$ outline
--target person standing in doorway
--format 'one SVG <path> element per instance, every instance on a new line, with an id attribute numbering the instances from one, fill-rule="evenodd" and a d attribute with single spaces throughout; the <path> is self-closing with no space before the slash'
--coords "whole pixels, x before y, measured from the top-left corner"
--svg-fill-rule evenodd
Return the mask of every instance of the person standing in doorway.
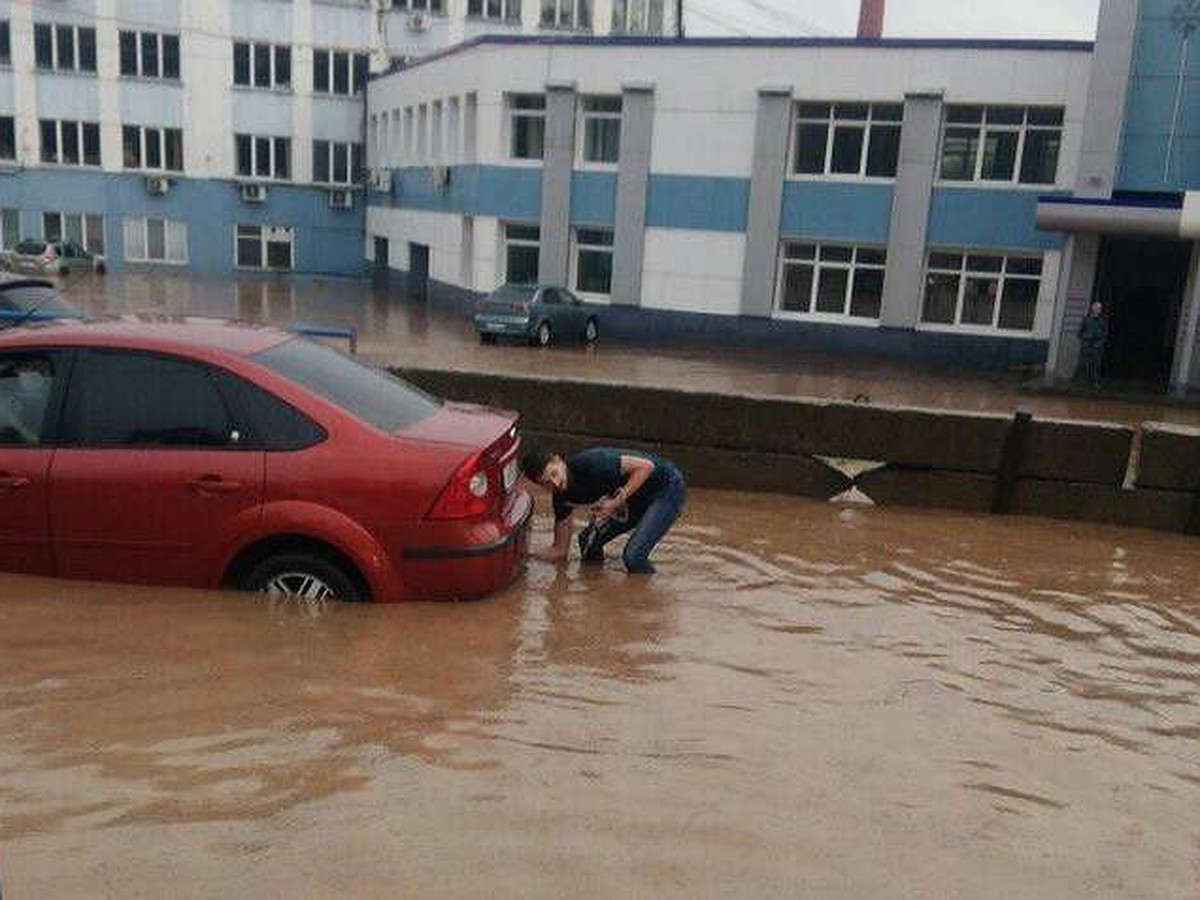
<path id="1" fill-rule="evenodd" d="M 1097 389 L 1100 385 L 1101 367 L 1108 339 L 1108 323 L 1103 304 L 1099 301 L 1093 301 L 1079 328 L 1080 350 L 1079 365 L 1076 372 L 1076 380 L 1085 380 L 1092 387 Z"/>
<path id="2" fill-rule="evenodd" d="M 623 552 L 624 565 L 630 574 L 652 574 L 655 570 L 648 557 L 680 516 L 686 501 L 686 484 L 680 471 L 673 464 L 648 453 L 604 448 L 589 449 L 568 459 L 534 448 L 523 454 L 521 465 L 526 478 L 551 492 L 555 519 L 554 542 L 548 549 L 533 554 L 544 561 L 559 562 L 567 560 L 573 531 L 573 508 L 588 508 L 592 520 L 579 536 L 579 546 L 584 562 L 603 563 L 605 545 L 624 533 L 633 532 Z"/>

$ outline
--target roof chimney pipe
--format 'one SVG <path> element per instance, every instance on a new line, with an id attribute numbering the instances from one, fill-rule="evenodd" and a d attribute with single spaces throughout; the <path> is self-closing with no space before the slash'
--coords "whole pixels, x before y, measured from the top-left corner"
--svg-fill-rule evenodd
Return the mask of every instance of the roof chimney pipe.
<path id="1" fill-rule="evenodd" d="M 885 8 L 886 0 L 861 0 L 859 24 L 857 36 L 861 39 L 878 39 L 882 37 L 883 31 Z"/>

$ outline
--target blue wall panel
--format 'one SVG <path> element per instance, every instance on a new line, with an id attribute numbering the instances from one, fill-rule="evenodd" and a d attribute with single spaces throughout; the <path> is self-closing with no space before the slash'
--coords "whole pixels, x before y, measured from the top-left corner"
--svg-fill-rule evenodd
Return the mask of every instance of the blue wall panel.
<path id="1" fill-rule="evenodd" d="M 647 202 L 647 227 L 736 232 L 744 232 L 748 223 L 749 179 L 674 175 L 650 175 Z"/>
<path id="2" fill-rule="evenodd" d="M 1038 231 L 1035 224 L 1038 193 L 1034 191 L 968 188 L 935 188 L 930 216 L 928 242 L 931 246 L 1040 251 L 1060 249 L 1063 242 L 1061 234 Z"/>
<path id="3" fill-rule="evenodd" d="M 813 181 L 795 181 L 785 184 L 780 231 L 785 236 L 887 245 L 894 193 L 892 185 L 843 184 Z"/>
<path id="4" fill-rule="evenodd" d="M 616 214 L 616 201 L 617 177 L 615 172 L 577 171 L 572 174 L 570 218 L 572 223 L 612 226 L 615 222 Z"/>

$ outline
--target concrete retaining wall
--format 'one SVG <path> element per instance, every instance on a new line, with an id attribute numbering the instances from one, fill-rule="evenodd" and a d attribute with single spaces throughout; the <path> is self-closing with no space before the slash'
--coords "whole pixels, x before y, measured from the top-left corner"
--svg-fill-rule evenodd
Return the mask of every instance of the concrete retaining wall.
<path id="1" fill-rule="evenodd" d="M 527 437 L 566 453 L 605 444 L 655 451 L 677 462 L 696 486 L 789 494 L 827 500 L 855 485 L 878 504 L 988 512 L 997 511 L 1173 530 L 1200 527 L 1200 431 L 1147 425 L 1136 479 L 1129 474 L 1135 441 L 1134 428 L 1110 423 L 1039 420 L 1018 427 L 1006 416 L 850 404 L 776 397 L 742 396 L 449 370 L 405 369 L 398 373 L 432 393 L 449 399 L 517 410 Z M 852 478 L 838 460 L 870 462 L 864 473 Z"/>

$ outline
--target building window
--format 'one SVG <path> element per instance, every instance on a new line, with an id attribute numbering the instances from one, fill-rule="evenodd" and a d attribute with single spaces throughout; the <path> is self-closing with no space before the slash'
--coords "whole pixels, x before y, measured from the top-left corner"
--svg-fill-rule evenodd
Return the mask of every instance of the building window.
<path id="1" fill-rule="evenodd" d="M 973 254 L 946 252 L 930 252 L 928 259 L 922 321 L 927 324 L 1007 331 L 1030 332 L 1034 330 L 1043 264 L 1041 257 Z"/>
<path id="2" fill-rule="evenodd" d="M 0 161 L 16 161 L 15 120 L 13 116 L 0 116 Z"/>
<path id="3" fill-rule="evenodd" d="M 591 0 L 541 0 L 541 27 L 546 28 L 555 28 L 577 30 L 592 30 Z"/>
<path id="4" fill-rule="evenodd" d="M 490 21 L 520 24 L 522 20 L 522 0 L 468 0 L 467 7 L 467 17 L 483 19 Z"/>
<path id="5" fill-rule="evenodd" d="M 151 218 L 125 218 L 124 223 L 124 245 L 125 259 L 130 262 L 144 263 L 149 262 L 175 264 L 186 264 L 188 260 L 188 231 L 186 222 Z"/>
<path id="6" fill-rule="evenodd" d="M 886 254 L 883 248 L 818 245 L 810 243 L 785 242 L 781 256 L 777 308 L 780 316 L 820 316 L 877 321 L 881 313 Z"/>
<path id="7" fill-rule="evenodd" d="M 12 61 L 11 48 L 11 25 L 10 20 L 0 20 L 0 66 L 10 66 Z"/>
<path id="8" fill-rule="evenodd" d="M 102 216 L 92 214 L 53 212 L 44 212 L 42 219 L 43 230 L 42 237 L 48 241 L 73 241 L 83 246 L 91 253 L 98 255 L 104 255 L 105 247 Z"/>
<path id="9" fill-rule="evenodd" d="M 400 10 L 429 12 L 431 14 L 440 16 L 445 15 L 445 0 L 392 0 L 392 8 Z"/>
<path id="10" fill-rule="evenodd" d="M 537 225 L 507 224 L 504 228 L 506 271 L 506 282 L 512 284 L 536 284 L 539 279 L 540 230 Z"/>
<path id="11" fill-rule="evenodd" d="M 367 54 L 334 49 L 315 49 L 313 60 L 313 72 L 314 76 L 313 89 L 315 93 L 343 95 L 359 94 L 363 91 L 368 80 L 369 70 Z"/>
<path id="12" fill-rule="evenodd" d="M 333 184 L 348 185 L 362 182 L 364 169 L 364 148 L 362 144 L 313 140 L 313 182 L 323 184 Z"/>
<path id="13" fill-rule="evenodd" d="M 19 211 L 15 209 L 0 209 L 0 247 L 7 250 L 15 248 L 22 238 Z"/>
<path id="14" fill-rule="evenodd" d="M 46 23 L 35 23 L 34 31 L 35 64 L 38 69 L 52 71 L 97 72 L 96 28 L 67 25 L 54 25 Z"/>
<path id="15" fill-rule="evenodd" d="M 1060 107 L 977 106 L 948 106 L 942 147 L 941 178 L 947 181 L 973 181 L 1045 185 L 1056 183 L 1065 111 Z"/>
<path id="16" fill-rule="evenodd" d="M 291 48 L 287 45 L 273 45 L 265 43 L 234 42 L 233 50 L 234 84 L 238 86 L 283 90 L 291 90 Z"/>
<path id="17" fill-rule="evenodd" d="M 797 105 L 792 172 L 798 175 L 833 175 L 867 177 L 894 178 L 897 168 L 903 111 L 902 104 L 837 103 L 803 102 Z"/>
<path id="18" fill-rule="evenodd" d="M 612 229 L 596 228 L 580 228 L 575 231 L 576 254 L 575 281 L 575 289 L 578 293 L 597 295 L 611 295 L 613 260 L 613 233 Z"/>
<path id="19" fill-rule="evenodd" d="M 236 225 L 236 266 L 244 269 L 291 270 L 293 266 L 293 253 L 294 229 L 288 227 L 249 225 Z"/>
<path id="20" fill-rule="evenodd" d="M 588 163 L 615 164 L 619 161 L 621 130 L 622 97 L 596 96 L 583 98 L 583 146 L 582 151 L 583 161 Z"/>
<path id="21" fill-rule="evenodd" d="M 291 180 L 291 138 L 236 134 L 235 139 L 236 170 L 239 177 Z"/>
<path id="22" fill-rule="evenodd" d="M 664 28 L 664 0 L 614 0 L 613 7 L 612 32 L 618 34 L 631 34 L 662 35 Z"/>
<path id="23" fill-rule="evenodd" d="M 120 72 L 122 76 L 172 80 L 180 79 L 180 37 L 175 34 L 162 34 L 155 32 L 142 32 L 121 30 L 119 34 L 119 52 Z"/>
<path id="24" fill-rule="evenodd" d="M 81 122 L 69 120 L 43 120 L 39 121 L 41 144 L 41 162 L 49 164 L 99 166 L 101 162 L 100 155 L 100 136 L 98 123 Z"/>
<path id="25" fill-rule="evenodd" d="M 183 143 L 182 130 L 175 128 L 163 128 L 127 125 L 122 128 L 123 146 L 123 166 L 127 169 L 163 170 L 177 172 L 183 172 Z"/>
<path id="26" fill-rule="evenodd" d="M 541 160 L 544 156 L 546 104 L 546 96 L 538 94 L 517 94 L 509 96 L 510 124 L 511 137 L 510 146 L 510 156 L 515 159 Z"/>

